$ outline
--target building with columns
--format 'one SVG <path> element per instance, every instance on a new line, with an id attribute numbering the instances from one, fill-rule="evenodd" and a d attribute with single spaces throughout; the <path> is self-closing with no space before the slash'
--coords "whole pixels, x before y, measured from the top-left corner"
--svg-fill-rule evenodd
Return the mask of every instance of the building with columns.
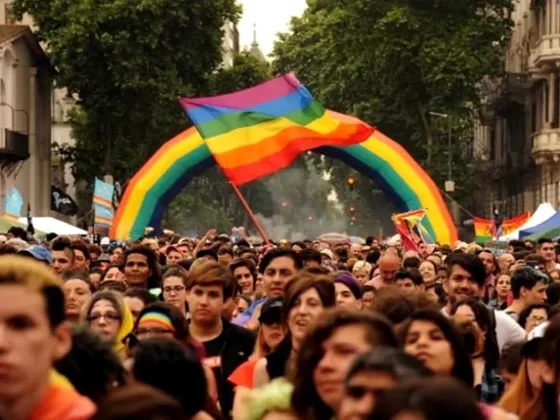
<path id="1" fill-rule="evenodd" d="M 485 81 L 482 86 L 484 100 L 475 129 L 475 153 L 487 161 L 492 182 L 488 192 L 489 199 L 487 215 L 495 205 L 506 216 L 516 215 L 524 211 L 533 211 L 542 202 L 548 201 L 556 207 L 560 207 L 560 3 L 556 0 L 519 0 L 512 16 L 515 25 L 512 38 L 505 58 L 506 76 L 500 81 Z"/>
<path id="2" fill-rule="evenodd" d="M 5 195 L 15 186 L 25 199 L 25 204 L 29 203 L 34 215 L 49 215 L 50 209 L 51 173 L 51 89 L 54 72 L 46 55 L 29 27 L 25 25 L 0 25 L 0 208 L 3 212 Z"/>

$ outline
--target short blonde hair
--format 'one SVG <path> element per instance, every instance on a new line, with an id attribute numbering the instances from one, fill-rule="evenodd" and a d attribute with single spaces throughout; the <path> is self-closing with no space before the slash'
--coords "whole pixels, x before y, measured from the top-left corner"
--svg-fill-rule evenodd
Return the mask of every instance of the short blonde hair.
<path id="1" fill-rule="evenodd" d="M 21 285 L 27 288 L 31 291 L 42 294 L 45 300 L 46 306 L 46 311 L 51 327 L 55 327 L 62 323 L 65 319 L 65 313 L 64 294 L 62 290 L 62 280 L 45 264 L 28 257 L 16 255 L 4 255 L 0 257 L 0 285 Z"/>

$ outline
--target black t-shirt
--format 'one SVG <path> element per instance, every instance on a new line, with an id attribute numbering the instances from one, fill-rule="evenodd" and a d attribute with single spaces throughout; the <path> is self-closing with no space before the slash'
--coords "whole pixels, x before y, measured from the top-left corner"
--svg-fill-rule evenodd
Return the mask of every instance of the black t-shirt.
<path id="1" fill-rule="evenodd" d="M 216 378 L 218 384 L 222 381 L 221 374 L 221 366 L 222 368 L 221 354 L 227 337 L 223 329 L 219 336 L 209 341 L 203 343 L 205 351 L 205 357 L 203 361 L 204 365 L 212 369 Z"/>

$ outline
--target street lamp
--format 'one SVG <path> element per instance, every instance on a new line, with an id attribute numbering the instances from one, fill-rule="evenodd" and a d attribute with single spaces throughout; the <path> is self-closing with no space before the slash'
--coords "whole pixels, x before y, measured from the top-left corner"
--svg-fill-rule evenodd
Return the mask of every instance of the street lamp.
<path id="1" fill-rule="evenodd" d="M 452 179 L 452 155 L 451 132 L 451 119 L 449 114 L 446 114 L 434 112 L 429 112 L 429 115 L 447 119 L 448 131 L 448 159 L 447 163 L 448 167 L 448 179 L 445 183 L 445 192 L 454 192 L 455 188 L 454 183 Z"/>

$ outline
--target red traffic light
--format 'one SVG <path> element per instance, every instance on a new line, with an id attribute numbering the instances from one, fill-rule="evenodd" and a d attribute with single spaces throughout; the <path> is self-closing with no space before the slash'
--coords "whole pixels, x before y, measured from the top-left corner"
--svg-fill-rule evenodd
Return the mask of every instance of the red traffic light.
<path id="1" fill-rule="evenodd" d="M 356 216 L 353 216 L 351 220 L 354 221 L 358 220 L 357 219 Z"/>
<path id="2" fill-rule="evenodd" d="M 284 209 L 285 208 L 289 206 L 289 203 L 287 202 L 282 202 L 281 205 Z"/>
<path id="3" fill-rule="evenodd" d="M 309 221 L 312 221 L 313 219 L 312 215 L 311 217 L 310 215 L 308 218 Z"/>

